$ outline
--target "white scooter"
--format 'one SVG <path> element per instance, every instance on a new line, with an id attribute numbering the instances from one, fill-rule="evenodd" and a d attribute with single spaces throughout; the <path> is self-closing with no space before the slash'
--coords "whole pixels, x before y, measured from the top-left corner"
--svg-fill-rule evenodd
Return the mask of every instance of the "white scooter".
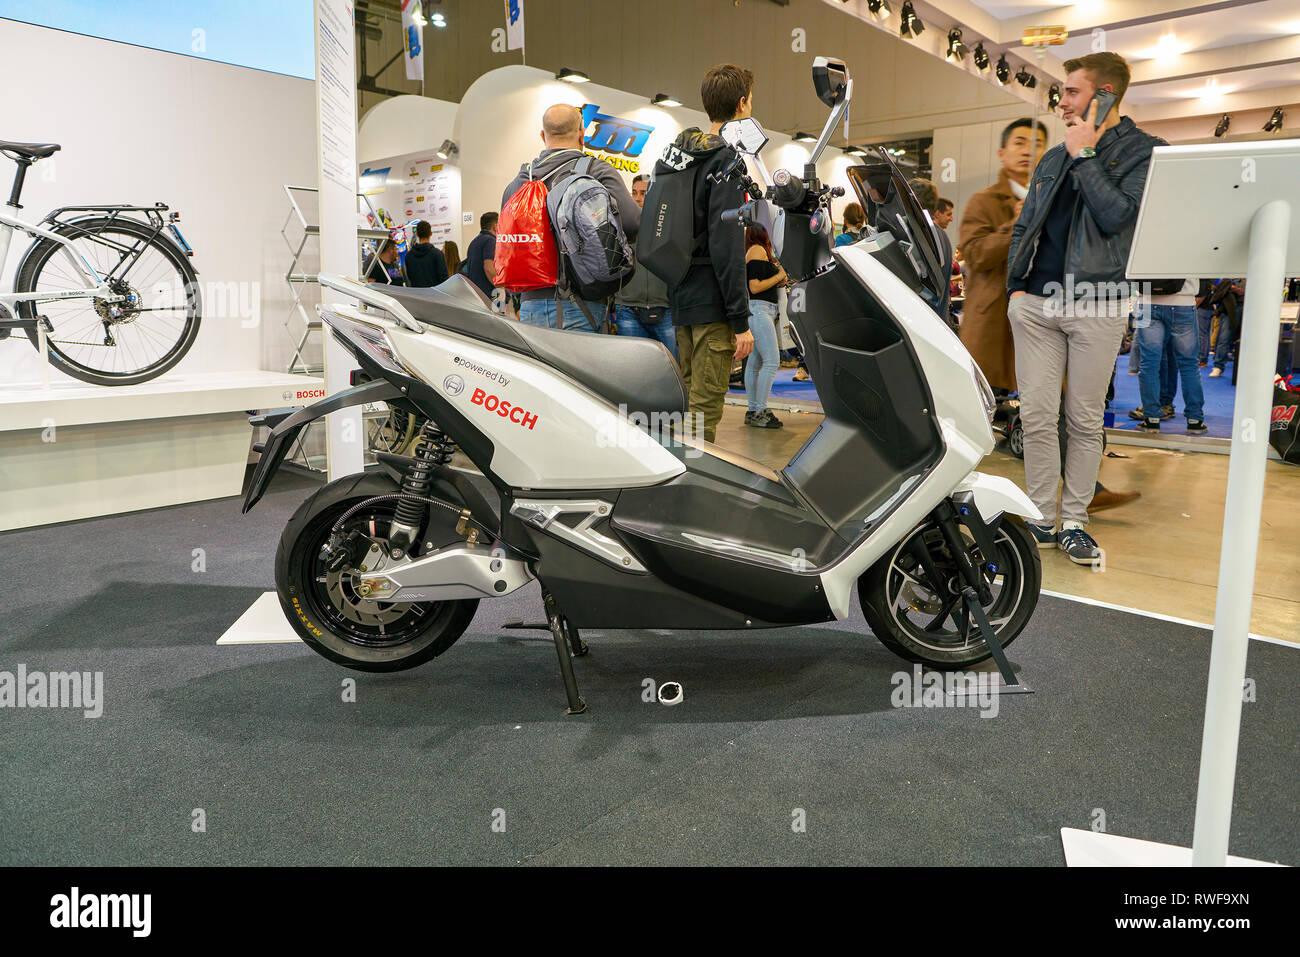
<path id="1" fill-rule="evenodd" d="M 812 166 L 848 103 L 852 88 L 844 64 L 819 58 L 814 74 L 818 95 L 834 109 L 802 177 L 780 169 L 770 183 L 746 182 L 757 199 L 727 218 L 768 223 L 793 286 L 790 315 L 826 414 L 821 426 L 780 472 L 692 437 L 681 375 L 669 352 L 654 340 L 584 335 L 526 325 L 496 316 L 477 288 L 458 275 L 432 290 L 377 289 L 327 274 L 319 282 L 361 304 L 319 306 L 321 318 L 360 363 L 353 387 L 308 407 L 254 417 L 271 428 L 245 499 L 244 512 L 255 506 L 303 425 L 341 408 L 382 400 L 426 421 L 412 457 L 378 453 L 382 469 L 329 482 L 299 507 L 283 532 L 275 563 L 277 591 L 289 621 L 307 644 L 334 662 L 365 671 L 394 671 L 422 664 L 446 650 L 464 633 L 481 599 L 502 597 L 539 580 L 572 714 L 584 710 L 570 656 L 587 652 L 578 628 L 752 629 L 845 619 L 855 588 L 872 632 L 897 655 L 941 669 L 965 668 L 994 655 L 1009 683 L 1016 683 L 1001 650 L 1024 629 L 1036 605 L 1042 579 L 1038 551 L 1020 519 L 1042 516 L 1015 483 L 972 470 L 993 447 L 993 394 L 966 350 L 926 302 L 948 282 L 933 226 L 884 152 L 849 170 L 851 179 L 876 233 L 852 246 L 831 248 L 830 188 L 819 185 Z M 755 122 L 744 121 L 723 131 L 767 180 L 757 155 L 765 138 Z M 450 460 L 458 447 L 483 475 L 500 501 L 495 508 Z"/>

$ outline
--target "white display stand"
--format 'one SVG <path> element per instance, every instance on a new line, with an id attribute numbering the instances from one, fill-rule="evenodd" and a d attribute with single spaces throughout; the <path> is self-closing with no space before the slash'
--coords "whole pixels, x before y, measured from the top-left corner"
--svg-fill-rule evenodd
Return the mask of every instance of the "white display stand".
<path id="1" fill-rule="evenodd" d="M 1283 278 L 1300 272 L 1300 139 L 1246 143 L 1159 147 L 1154 150 L 1126 270 L 1129 279 L 1246 277 L 1248 294 L 1245 301 L 1230 460 L 1192 851 L 1178 862 L 1198 866 L 1226 865 L 1265 473 Z M 1152 865 L 1169 856 L 1158 844 L 1078 831 L 1070 837 L 1075 849 L 1090 843 L 1092 858 L 1115 864 Z"/>
<path id="2" fill-rule="evenodd" d="M 323 386 L 322 379 L 278 373 L 254 371 L 229 373 L 171 374 L 135 386 L 105 387 L 67 379 L 53 381 L 47 390 L 33 383 L 0 386 L 0 531 L 239 495 L 242 487 L 252 434 L 247 411 L 310 404 Z"/>
<path id="3" fill-rule="evenodd" d="M 319 181 L 320 272 L 349 276 L 356 267 L 357 232 L 356 211 L 356 97 L 353 10 L 347 0 L 315 0 Z M 361 409 L 353 406 L 326 417 L 327 474 L 330 481 L 361 471 L 364 464 L 364 433 Z M 327 393 L 333 395 L 348 388 L 351 369 L 357 368 L 355 358 L 331 336 L 324 336 L 323 361 Z M 349 301 L 333 292 L 323 292 L 323 304 Z"/>

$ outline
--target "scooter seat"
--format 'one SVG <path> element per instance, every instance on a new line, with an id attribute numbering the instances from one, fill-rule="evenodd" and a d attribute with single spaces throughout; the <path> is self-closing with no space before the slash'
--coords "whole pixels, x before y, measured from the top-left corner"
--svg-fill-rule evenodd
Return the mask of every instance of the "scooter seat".
<path id="1" fill-rule="evenodd" d="M 658 340 L 569 332 L 519 323 L 519 332 L 538 358 L 630 413 L 641 413 L 649 419 L 653 413 L 686 414 L 688 398 L 677 364 L 666 348 Z"/>
<path id="2" fill-rule="evenodd" d="M 459 274 L 436 287 L 424 288 L 388 287 L 381 290 L 401 303 L 415 319 L 542 361 L 576 381 L 616 406 L 625 406 L 627 413 L 686 413 L 688 397 L 676 363 L 666 348 L 656 340 L 577 333 L 537 327 L 505 318 L 493 312 L 487 299 L 473 283 Z"/>

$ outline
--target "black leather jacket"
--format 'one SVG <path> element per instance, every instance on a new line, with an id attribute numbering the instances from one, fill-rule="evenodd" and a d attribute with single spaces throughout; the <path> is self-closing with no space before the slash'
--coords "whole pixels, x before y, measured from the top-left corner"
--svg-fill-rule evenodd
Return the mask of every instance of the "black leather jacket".
<path id="1" fill-rule="evenodd" d="M 1154 146 L 1168 144 L 1161 138 L 1145 133 L 1127 117 L 1122 117 L 1118 125 L 1102 134 L 1093 158 L 1074 161 L 1061 143 L 1047 151 L 1035 169 L 1019 219 L 1014 226 L 1008 254 L 1008 293 L 1025 289 L 1042 228 L 1064 176 L 1074 176 L 1079 190 L 1067 240 L 1064 273 L 1072 276 L 1077 290 L 1080 283 L 1123 282 L 1137 216 Z"/>

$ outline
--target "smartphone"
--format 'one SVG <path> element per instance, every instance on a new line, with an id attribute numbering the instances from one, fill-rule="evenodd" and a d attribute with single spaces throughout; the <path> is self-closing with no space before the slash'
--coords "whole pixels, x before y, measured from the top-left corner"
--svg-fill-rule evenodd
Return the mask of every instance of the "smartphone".
<path id="1" fill-rule="evenodd" d="M 1115 94 L 1107 90 L 1102 89 L 1095 92 L 1092 102 L 1097 102 L 1097 111 L 1095 119 L 1095 128 L 1099 128 L 1103 123 L 1116 102 L 1116 98 Z M 1085 109 L 1085 116 L 1087 112 Z"/>

